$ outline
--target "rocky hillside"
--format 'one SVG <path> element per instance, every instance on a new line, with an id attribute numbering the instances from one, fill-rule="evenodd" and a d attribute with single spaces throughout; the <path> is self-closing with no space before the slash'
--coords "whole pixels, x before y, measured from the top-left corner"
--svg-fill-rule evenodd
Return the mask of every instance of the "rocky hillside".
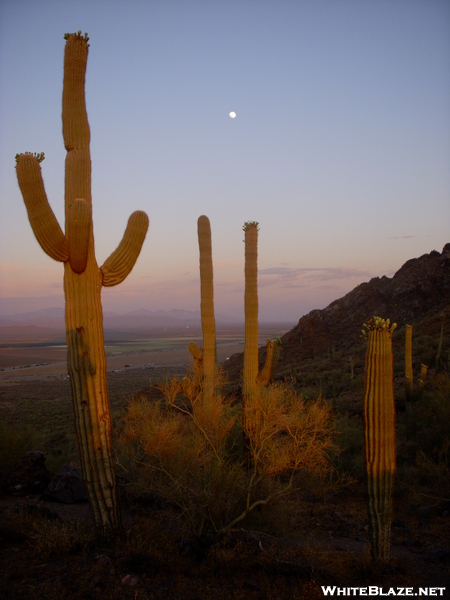
<path id="1" fill-rule="evenodd" d="M 360 345 L 360 335 L 362 324 L 375 315 L 390 319 L 398 324 L 399 334 L 406 324 L 413 325 L 415 335 L 439 336 L 443 321 L 445 338 L 450 337 L 450 242 L 444 246 L 442 253 L 433 251 L 420 257 L 407 261 L 393 277 L 376 277 L 360 285 L 322 310 L 314 310 L 300 319 L 298 325 L 282 337 L 282 351 L 276 375 L 286 372 L 287 365 L 300 364 L 306 360 L 317 359 L 332 352 L 342 351 L 348 354 L 355 345 Z M 243 363 L 243 353 L 230 357 L 225 366 L 230 380 L 238 379 Z M 260 362 L 265 358 L 265 348 L 260 348 Z"/>

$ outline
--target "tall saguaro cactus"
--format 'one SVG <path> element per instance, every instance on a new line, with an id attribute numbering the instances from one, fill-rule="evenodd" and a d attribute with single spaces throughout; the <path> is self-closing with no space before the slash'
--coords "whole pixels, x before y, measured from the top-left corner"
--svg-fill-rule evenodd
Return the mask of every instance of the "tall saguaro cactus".
<path id="1" fill-rule="evenodd" d="M 67 151 L 65 167 L 65 234 L 61 229 L 47 200 L 39 163 L 43 158 L 43 154 L 34 155 L 29 153 L 16 155 L 16 172 L 32 229 L 42 249 L 54 259 L 64 263 L 65 314 L 68 361 L 77 438 L 83 475 L 88 495 L 97 537 L 104 542 L 122 534 L 122 528 L 112 455 L 110 406 L 108 397 L 103 332 L 101 293 L 102 286 L 113 286 L 123 281 L 132 269 L 139 254 L 147 232 L 149 221 L 145 212 L 137 211 L 130 216 L 124 236 L 118 247 L 99 269 L 95 257 L 92 219 L 90 133 L 85 102 L 85 77 L 88 53 L 88 37 L 80 32 L 66 35 L 62 111 L 64 145 Z"/>
<path id="2" fill-rule="evenodd" d="M 206 397 L 211 398 L 214 393 L 215 372 L 216 366 L 216 350 L 214 304 L 212 251 L 210 222 L 207 216 L 201 215 L 198 220 L 198 233 L 199 251 L 201 294 L 201 317 L 203 337 L 203 350 L 199 349 L 197 345 L 192 341 L 189 345 L 189 349 L 194 358 L 195 369 L 198 377 L 202 378 L 203 386 L 203 392 Z"/>
<path id="3" fill-rule="evenodd" d="M 245 318 L 244 372 L 243 389 L 244 406 L 248 400 L 257 394 L 258 385 L 256 381 L 258 374 L 258 311 L 257 274 L 257 249 L 259 224 L 256 222 L 246 222 L 243 227 L 245 235 L 245 294 L 244 298 Z"/>
<path id="4" fill-rule="evenodd" d="M 397 324 L 390 325 L 390 321 L 375 317 L 364 325 L 363 333 L 368 341 L 365 366 L 365 377 L 364 386 L 365 392 L 364 405 L 365 427 L 365 452 L 368 488 L 368 501 L 369 531 L 372 558 L 387 561 L 390 556 L 390 540 L 392 509 L 392 496 L 396 463 L 395 434 L 395 413 L 393 383 L 392 333 Z"/>
<path id="5" fill-rule="evenodd" d="M 259 373 L 258 352 L 258 304 L 257 281 L 257 249 L 259 224 L 255 222 L 246 222 L 243 227 L 245 235 L 245 295 L 244 299 L 245 309 L 245 334 L 244 357 L 243 398 L 243 412 L 244 432 L 248 424 L 248 408 L 258 399 L 260 388 L 268 384 L 276 367 L 280 351 L 280 340 L 267 340 L 266 344 L 267 348 L 266 362 L 263 368 Z"/>

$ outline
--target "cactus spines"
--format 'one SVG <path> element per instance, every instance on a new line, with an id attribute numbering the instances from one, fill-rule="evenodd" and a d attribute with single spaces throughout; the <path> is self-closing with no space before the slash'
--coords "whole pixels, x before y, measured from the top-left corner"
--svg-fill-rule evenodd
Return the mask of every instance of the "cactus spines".
<path id="1" fill-rule="evenodd" d="M 86 110 L 84 89 L 88 50 L 88 37 L 79 33 L 67 34 L 64 59 L 63 108 L 62 114 L 64 143 L 67 151 L 65 167 L 65 235 L 62 231 L 47 201 L 39 164 L 44 155 L 21 154 L 16 157 L 16 172 L 33 232 L 44 251 L 56 260 L 64 262 L 64 276 L 66 335 L 68 351 L 68 363 L 75 419 L 75 425 L 83 475 L 87 491 L 97 537 L 104 542 L 122 534 L 122 528 L 112 455 L 111 424 L 106 375 L 106 363 L 103 339 L 103 320 L 100 294 L 102 285 L 114 285 L 121 282 L 131 270 L 138 256 L 148 228 L 148 216 L 139 211 L 131 215 L 122 243 L 99 270 L 95 257 L 92 216 L 91 182 L 90 133 Z"/>
<path id="2" fill-rule="evenodd" d="M 390 540 L 393 484 L 396 465 L 395 434 L 395 415 L 393 383 L 392 333 L 396 325 L 390 326 L 390 322 L 375 316 L 365 326 L 368 344 L 366 356 L 364 389 L 365 389 L 364 405 L 365 427 L 365 450 L 368 490 L 369 533 L 371 545 L 372 558 L 387 561 L 390 555 Z"/>

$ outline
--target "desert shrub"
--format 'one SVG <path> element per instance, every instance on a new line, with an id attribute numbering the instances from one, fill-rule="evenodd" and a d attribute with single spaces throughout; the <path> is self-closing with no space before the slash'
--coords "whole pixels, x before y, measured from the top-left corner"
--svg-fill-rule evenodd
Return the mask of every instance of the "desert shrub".
<path id="1" fill-rule="evenodd" d="M 306 399 L 312 399 L 316 398 L 318 394 L 318 390 L 316 388 L 308 387 L 304 387 L 306 388 L 302 388 L 301 397 L 305 398 Z"/>
<path id="2" fill-rule="evenodd" d="M 414 464 L 409 468 L 408 472 L 410 487 L 414 489 L 415 496 L 415 500 L 421 504 L 431 506 L 448 505 L 450 502 L 450 440 L 447 440 L 444 446 L 432 457 L 426 455 L 422 450 L 418 452 Z"/>
<path id="3" fill-rule="evenodd" d="M 32 505 L 31 507 L 23 507 L 18 510 L 11 510 L 8 515 L 8 528 L 26 537 L 35 557 L 45 561 L 52 557 L 63 555 L 81 550 L 91 542 L 91 535 L 88 527 L 77 521 L 63 522 L 51 514 L 47 516 L 36 507 Z"/>
<path id="4" fill-rule="evenodd" d="M 126 455 L 129 467 L 134 466 L 134 482 L 160 498 L 170 507 L 176 508 L 185 525 L 187 533 L 199 540 L 213 540 L 219 538 L 256 509 L 290 493 L 295 486 L 295 475 L 300 472 L 313 472 L 319 476 L 327 474 L 331 467 L 329 457 L 333 444 L 332 414 L 329 405 L 320 398 L 309 402 L 298 396 L 292 388 L 285 384 L 277 384 L 261 390 L 261 394 L 245 407 L 246 436 L 250 457 L 249 463 L 244 459 L 241 405 L 230 403 L 218 393 L 211 399 L 204 398 L 195 378 L 184 378 L 181 382 L 174 380 L 162 386 L 163 400 L 150 402 L 144 397 L 130 399 L 122 421 L 122 429 L 119 440 L 120 451 Z"/>
<path id="5" fill-rule="evenodd" d="M 433 382 L 433 389 L 426 392 L 420 400 L 412 405 L 411 428 L 412 437 L 418 448 L 424 452 L 426 456 L 435 457 L 443 456 L 442 451 L 450 439 L 449 423 L 450 421 L 450 377 L 447 373 L 436 376 Z"/>

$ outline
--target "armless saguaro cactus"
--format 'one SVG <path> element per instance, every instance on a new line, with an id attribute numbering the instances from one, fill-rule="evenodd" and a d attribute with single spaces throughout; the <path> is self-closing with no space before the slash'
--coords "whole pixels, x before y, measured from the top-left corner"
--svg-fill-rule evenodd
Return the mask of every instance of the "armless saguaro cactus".
<path id="1" fill-rule="evenodd" d="M 364 404 L 365 426 L 365 452 L 368 488 L 368 503 L 369 531 L 372 558 L 387 561 L 390 556 L 390 541 L 392 506 L 392 495 L 396 462 L 395 435 L 395 413 L 393 383 L 392 333 L 397 324 L 390 325 L 390 321 L 375 317 L 364 325 L 363 333 L 368 341 L 365 366 L 365 379 L 364 383 L 365 393 Z"/>
<path id="2" fill-rule="evenodd" d="M 97 264 L 94 249 L 91 190 L 90 132 L 85 105 L 85 76 L 88 53 L 88 37 L 79 33 L 65 35 L 66 42 L 64 60 L 63 105 L 62 114 L 64 143 L 67 151 L 65 167 L 65 235 L 62 231 L 48 203 L 39 164 L 44 156 L 27 153 L 16 156 L 16 168 L 18 180 L 33 231 L 42 249 L 54 259 L 64 263 L 65 316 L 69 371 L 75 417 L 76 432 L 83 475 L 90 503 L 97 538 L 102 541 L 108 541 L 122 534 L 122 528 L 112 455 L 110 407 L 108 397 L 103 332 L 101 298 L 101 286 L 113 286 L 123 281 L 132 269 L 141 249 L 149 225 L 148 216 L 139 210 L 131 215 L 122 241 L 100 269 Z"/>
<path id="3" fill-rule="evenodd" d="M 405 391 L 406 401 L 411 401 L 413 396 L 413 379 L 412 356 L 412 329 L 413 329 L 411 325 L 406 325 L 405 332 L 405 380 L 406 387 Z"/>
<path id="4" fill-rule="evenodd" d="M 198 233 L 200 272 L 201 294 L 201 317 L 203 337 L 203 350 L 200 349 L 195 342 L 191 342 L 188 347 L 193 356 L 196 374 L 198 378 L 202 380 L 203 390 L 204 396 L 210 398 L 214 395 L 215 372 L 216 366 L 216 348 L 215 329 L 213 279 L 213 269 L 212 254 L 211 233 L 210 220 L 204 215 L 199 217 L 198 222 Z"/>
<path id="5" fill-rule="evenodd" d="M 277 365 L 281 344 L 280 340 L 266 340 L 267 352 L 266 361 L 263 369 L 259 373 L 258 352 L 258 304 L 257 281 L 257 249 L 259 224 L 255 222 L 246 222 L 243 227 L 245 235 L 245 296 L 244 300 L 245 308 L 245 334 L 244 357 L 243 398 L 243 416 L 244 434 L 247 427 L 251 426 L 249 422 L 249 409 L 258 399 L 261 387 L 267 386 Z M 251 420 L 258 419 L 256 411 Z"/>
<path id="6" fill-rule="evenodd" d="M 412 408 L 411 404 L 414 398 L 413 383 L 412 351 L 412 326 L 407 324 L 405 328 L 405 410 L 406 432 L 406 439 L 409 440 L 411 436 L 411 412 Z"/>

